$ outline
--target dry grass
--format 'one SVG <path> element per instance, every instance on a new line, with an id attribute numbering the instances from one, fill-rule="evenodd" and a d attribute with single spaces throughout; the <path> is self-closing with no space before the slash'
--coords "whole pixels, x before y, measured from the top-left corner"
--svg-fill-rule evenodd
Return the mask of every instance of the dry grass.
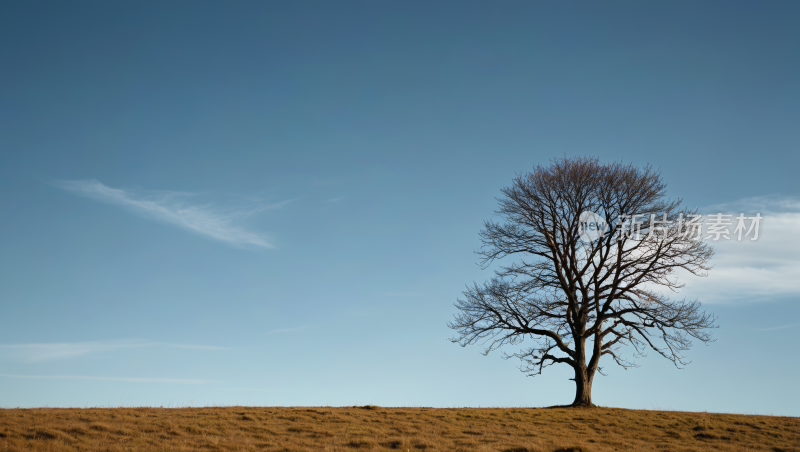
<path id="1" fill-rule="evenodd" d="M 0 409 L 0 450 L 79 451 L 171 450 L 178 451 L 378 451 L 396 449 L 408 452 L 431 451 L 705 451 L 800 451 L 800 422 L 798 418 L 701 413 L 644 411 L 604 408 L 582 409 L 471 409 L 387 408 L 369 406 L 348 408 L 310 408 L 236 407 L 162 409 L 156 408 L 26 409 Z"/>

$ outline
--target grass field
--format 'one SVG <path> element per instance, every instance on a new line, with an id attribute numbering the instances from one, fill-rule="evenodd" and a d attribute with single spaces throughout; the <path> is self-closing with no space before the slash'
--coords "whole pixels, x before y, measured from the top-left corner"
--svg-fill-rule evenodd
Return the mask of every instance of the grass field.
<path id="1" fill-rule="evenodd" d="M 316 407 L 312 408 L 243 407 L 177 408 L 0 409 L 0 450 L 73 451 L 126 451 L 130 450 L 177 451 L 365 451 L 400 450 L 408 452 L 431 451 L 702 451 L 800 451 L 800 418 L 602 408 L 582 409 L 554 408 L 498 408 L 474 409 L 388 408 L 368 406 L 347 408 Z"/>

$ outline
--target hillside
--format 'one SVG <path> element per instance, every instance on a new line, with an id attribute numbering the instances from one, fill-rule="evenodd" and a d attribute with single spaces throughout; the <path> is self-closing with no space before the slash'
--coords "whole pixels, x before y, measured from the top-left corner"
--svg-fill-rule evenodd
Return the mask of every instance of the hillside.
<path id="1" fill-rule="evenodd" d="M 176 408 L 0 409 L 0 450 L 83 451 L 169 450 L 174 451 L 378 451 L 394 449 L 408 451 L 653 451 L 800 451 L 800 418 L 684 412 L 628 410 L 607 408 L 579 409 L 488 408 L 478 409 L 387 408 L 367 406 L 348 408 L 211 407 L 207 408 Z"/>

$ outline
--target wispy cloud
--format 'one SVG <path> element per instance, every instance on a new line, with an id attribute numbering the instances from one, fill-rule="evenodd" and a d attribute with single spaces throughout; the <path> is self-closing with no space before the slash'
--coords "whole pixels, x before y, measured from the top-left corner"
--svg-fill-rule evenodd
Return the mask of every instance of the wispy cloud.
<path id="1" fill-rule="evenodd" d="M 159 347 L 209 351 L 214 350 L 224 350 L 224 347 L 184 344 L 180 344 L 134 341 L 95 341 L 93 342 L 54 343 L 8 344 L 0 344 L 0 358 L 29 363 L 75 358 L 87 355 L 147 347 Z"/>
<path id="2" fill-rule="evenodd" d="M 418 297 L 424 294 L 417 292 L 409 291 L 407 292 L 385 292 L 381 293 L 381 295 L 389 297 L 401 297 L 405 298 Z"/>
<path id="3" fill-rule="evenodd" d="M 345 201 L 346 197 L 343 196 L 335 197 L 325 199 L 321 201 L 320 211 L 329 211 L 333 209 L 337 208 L 337 206 L 341 206 Z"/>
<path id="4" fill-rule="evenodd" d="M 731 202 L 712 205 L 707 207 L 705 211 L 709 213 L 724 212 L 752 212 L 750 213 L 761 212 L 777 213 L 784 212 L 800 212 L 800 198 L 778 195 L 770 195 L 744 198 Z"/>
<path id="5" fill-rule="evenodd" d="M 732 213 L 734 217 L 740 213 L 751 215 L 757 212 L 763 216 L 758 241 L 750 241 L 752 235 L 739 241 L 731 234 L 731 239 L 710 242 L 717 252 L 711 262 L 714 267 L 705 278 L 686 277 L 686 287 L 683 292 L 688 297 L 711 303 L 761 301 L 800 295 L 800 245 L 800 199 L 775 196 L 766 197 L 749 198 L 730 203 L 717 205 L 702 209 L 704 214 L 723 212 Z"/>
<path id="6" fill-rule="evenodd" d="M 235 221 L 265 210 L 280 208 L 293 200 L 288 200 L 278 203 L 270 204 L 251 199 L 244 203 L 221 205 L 215 202 L 197 203 L 198 194 L 172 191 L 148 191 L 112 188 L 96 180 L 55 181 L 55 186 L 65 190 L 97 201 L 124 207 L 136 214 L 159 222 L 195 232 L 208 237 L 239 247 L 275 248 L 263 236 L 236 225 Z"/>
<path id="7" fill-rule="evenodd" d="M 800 323 L 795 323 L 791 324 L 765 328 L 757 328 L 754 330 L 763 331 L 771 331 L 784 329 L 793 327 L 800 326 Z"/>
<path id="8" fill-rule="evenodd" d="M 213 383 L 216 381 L 210 380 L 188 379 L 158 378 L 119 377 L 84 376 L 73 376 L 69 375 L 55 376 L 18 375 L 8 374 L 0 374 L 0 377 L 30 379 L 74 379 L 91 380 L 114 381 L 124 382 L 147 383 L 165 383 L 188 384 L 200 384 Z"/>
<path id="9" fill-rule="evenodd" d="M 219 388 L 215 390 L 224 391 L 258 391 L 275 392 L 286 393 L 287 391 L 269 389 L 255 388 Z"/>
<path id="10" fill-rule="evenodd" d="M 308 327 L 307 325 L 305 326 L 277 329 L 268 331 L 264 334 L 282 333 L 286 332 L 290 332 L 304 329 Z"/>

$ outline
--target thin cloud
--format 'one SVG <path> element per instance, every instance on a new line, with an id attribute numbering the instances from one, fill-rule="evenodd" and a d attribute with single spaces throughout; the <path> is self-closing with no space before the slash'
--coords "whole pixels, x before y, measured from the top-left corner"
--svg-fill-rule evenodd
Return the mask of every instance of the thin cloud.
<path id="1" fill-rule="evenodd" d="M 716 213 L 717 211 L 730 212 L 770 212 L 768 213 L 795 212 L 800 211 L 800 198 L 784 196 L 775 194 L 771 195 L 743 198 L 734 202 L 717 204 L 708 206 L 706 210 L 711 213 Z"/>
<path id="2" fill-rule="evenodd" d="M 346 198 L 343 196 L 339 197 L 335 197 L 326 199 L 321 202 L 320 211 L 328 211 L 336 208 L 344 202 Z"/>
<path id="3" fill-rule="evenodd" d="M 751 242 L 752 234 L 740 241 L 732 234 L 736 221 L 730 229 L 730 240 L 722 239 L 711 243 L 716 253 L 711 262 L 714 267 L 705 278 L 686 277 L 682 280 L 687 284 L 682 293 L 690 298 L 697 298 L 704 302 L 715 303 L 761 301 L 800 295 L 800 249 L 800 242 L 797 238 L 800 231 L 800 200 L 788 197 L 766 196 L 767 197 L 747 198 L 731 203 L 712 206 L 703 210 L 705 214 L 723 212 L 734 213 L 732 218 L 742 212 L 749 216 L 759 212 L 762 216 L 758 240 Z"/>
<path id="4" fill-rule="evenodd" d="M 169 191 L 149 192 L 126 190 L 109 187 L 96 180 L 55 181 L 55 187 L 101 202 L 121 206 L 143 217 L 187 230 L 239 247 L 275 248 L 264 237 L 234 224 L 235 220 L 266 210 L 279 208 L 293 200 L 289 200 L 274 204 L 260 203 L 254 206 L 221 206 L 215 203 L 197 204 L 188 201 L 199 195 L 190 193 Z"/>
<path id="5" fill-rule="evenodd" d="M 145 383 L 163 383 L 186 384 L 200 384 L 213 383 L 216 381 L 210 380 L 188 379 L 156 378 L 119 377 L 84 376 L 75 376 L 69 375 L 53 376 L 20 375 L 8 374 L 0 374 L 0 377 L 27 379 L 74 379 L 91 380 L 114 381 L 124 382 Z"/>
<path id="6" fill-rule="evenodd" d="M 424 294 L 417 292 L 410 291 L 408 292 L 387 292 L 381 293 L 381 295 L 389 297 L 418 297 Z"/>
<path id="7" fill-rule="evenodd" d="M 268 331 L 264 334 L 282 333 L 286 332 L 290 332 L 304 329 L 308 327 L 309 326 L 300 326 L 302 327 L 285 328 L 281 329 L 277 329 L 269 331 Z"/>
<path id="8" fill-rule="evenodd" d="M 148 345 L 157 346 L 162 346 L 174 348 L 193 350 L 203 350 L 207 351 L 224 350 L 229 349 L 226 347 L 215 346 L 199 345 L 183 344 L 163 343 L 152 343 Z"/>
<path id="9" fill-rule="evenodd" d="M 224 391 L 258 391 L 277 392 L 284 393 L 287 391 L 275 390 L 271 389 L 253 388 L 220 388 L 215 390 Z"/>
<path id="10" fill-rule="evenodd" d="M 95 341 L 93 342 L 59 343 L 4 344 L 0 344 L 0 357 L 10 360 L 31 363 L 75 358 L 92 354 L 148 347 L 162 347 L 183 349 L 212 351 L 225 349 L 224 347 L 184 344 L 130 341 Z"/>
<path id="11" fill-rule="evenodd" d="M 754 330 L 761 331 L 771 331 L 784 329 L 793 327 L 800 326 L 800 323 L 793 323 L 795 324 L 791 324 L 773 327 L 763 328 L 757 328 Z"/>

